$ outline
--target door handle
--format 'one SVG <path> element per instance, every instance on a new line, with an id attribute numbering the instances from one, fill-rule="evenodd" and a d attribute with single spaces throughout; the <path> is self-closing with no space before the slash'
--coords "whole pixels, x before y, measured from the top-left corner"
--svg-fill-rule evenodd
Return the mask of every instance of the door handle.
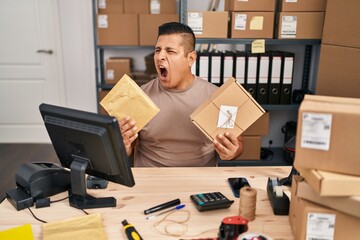
<path id="1" fill-rule="evenodd" d="M 46 53 L 50 55 L 53 54 L 53 50 L 48 50 L 41 49 L 37 50 L 37 53 Z"/>

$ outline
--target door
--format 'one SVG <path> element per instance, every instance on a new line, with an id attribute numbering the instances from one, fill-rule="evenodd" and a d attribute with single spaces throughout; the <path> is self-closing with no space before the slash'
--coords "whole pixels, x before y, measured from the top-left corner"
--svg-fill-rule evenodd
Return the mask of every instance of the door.
<path id="1" fill-rule="evenodd" d="M 40 103 L 44 102 L 54 104 L 64 104 L 65 93 L 62 75 L 59 24 L 57 1 L 51 0 L 1 0 L 0 5 L 0 143 L 21 142 L 49 142 L 38 107 Z"/>

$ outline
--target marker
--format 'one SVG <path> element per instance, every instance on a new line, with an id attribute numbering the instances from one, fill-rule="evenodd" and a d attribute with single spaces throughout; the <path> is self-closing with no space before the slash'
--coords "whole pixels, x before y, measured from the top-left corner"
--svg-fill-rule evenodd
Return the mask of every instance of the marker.
<path id="1" fill-rule="evenodd" d="M 156 206 L 146 210 L 144 210 L 144 213 L 145 215 L 158 211 L 174 206 L 179 205 L 180 203 L 180 199 L 177 199 L 170 201 Z"/>
<path id="2" fill-rule="evenodd" d="M 161 215 L 162 215 L 171 211 L 178 210 L 179 210 L 185 207 L 184 203 L 183 205 L 179 205 L 174 208 L 172 208 L 160 213 L 146 217 L 147 220 L 149 220 Z"/>
<path id="3" fill-rule="evenodd" d="M 128 223 L 127 220 L 123 220 L 122 223 L 123 227 L 124 225 L 124 230 L 126 234 L 128 239 L 131 240 L 143 240 L 143 239 L 136 230 L 133 225 Z"/>

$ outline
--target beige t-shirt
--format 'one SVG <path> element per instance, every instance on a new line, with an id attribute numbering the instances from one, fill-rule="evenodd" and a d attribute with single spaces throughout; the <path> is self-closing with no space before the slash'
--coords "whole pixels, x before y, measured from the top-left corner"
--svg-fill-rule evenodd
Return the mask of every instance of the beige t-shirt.
<path id="1" fill-rule="evenodd" d="M 186 90 L 167 90 L 162 87 L 157 78 L 142 86 L 141 87 L 160 109 L 160 112 L 139 132 L 138 143 L 138 150 L 135 154 L 135 160 L 134 165 L 137 167 L 150 167 L 173 166 L 181 167 L 192 166 L 216 166 L 215 153 L 212 143 L 191 121 L 190 116 L 193 111 L 202 103 L 209 98 L 218 87 L 198 77 L 196 77 L 192 84 Z"/>

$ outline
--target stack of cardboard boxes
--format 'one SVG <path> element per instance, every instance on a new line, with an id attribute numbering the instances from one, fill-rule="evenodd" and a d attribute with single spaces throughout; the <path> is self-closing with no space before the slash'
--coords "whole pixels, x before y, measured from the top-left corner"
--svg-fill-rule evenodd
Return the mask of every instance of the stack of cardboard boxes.
<path id="1" fill-rule="evenodd" d="M 289 219 L 296 239 L 349 239 L 360 235 L 360 152 L 358 145 L 360 141 L 360 99 L 322 96 L 316 95 L 306 95 L 299 109 L 294 165 L 301 175 L 294 178 L 292 188 Z"/>
<path id="2" fill-rule="evenodd" d="M 358 24 L 360 20 L 360 16 L 359 12 L 360 6 L 360 1 L 356 0 L 340 1 L 342 0 L 328 0 L 324 25 L 322 45 L 321 46 L 320 59 L 318 71 L 318 77 L 316 89 L 316 93 L 323 95 L 345 97 L 360 98 L 360 70 L 359 66 L 360 58 L 360 28 Z"/>
<path id="3" fill-rule="evenodd" d="M 276 33 L 276 38 L 283 39 L 321 39 L 327 0 L 280 0 L 279 12 L 277 16 Z"/>

